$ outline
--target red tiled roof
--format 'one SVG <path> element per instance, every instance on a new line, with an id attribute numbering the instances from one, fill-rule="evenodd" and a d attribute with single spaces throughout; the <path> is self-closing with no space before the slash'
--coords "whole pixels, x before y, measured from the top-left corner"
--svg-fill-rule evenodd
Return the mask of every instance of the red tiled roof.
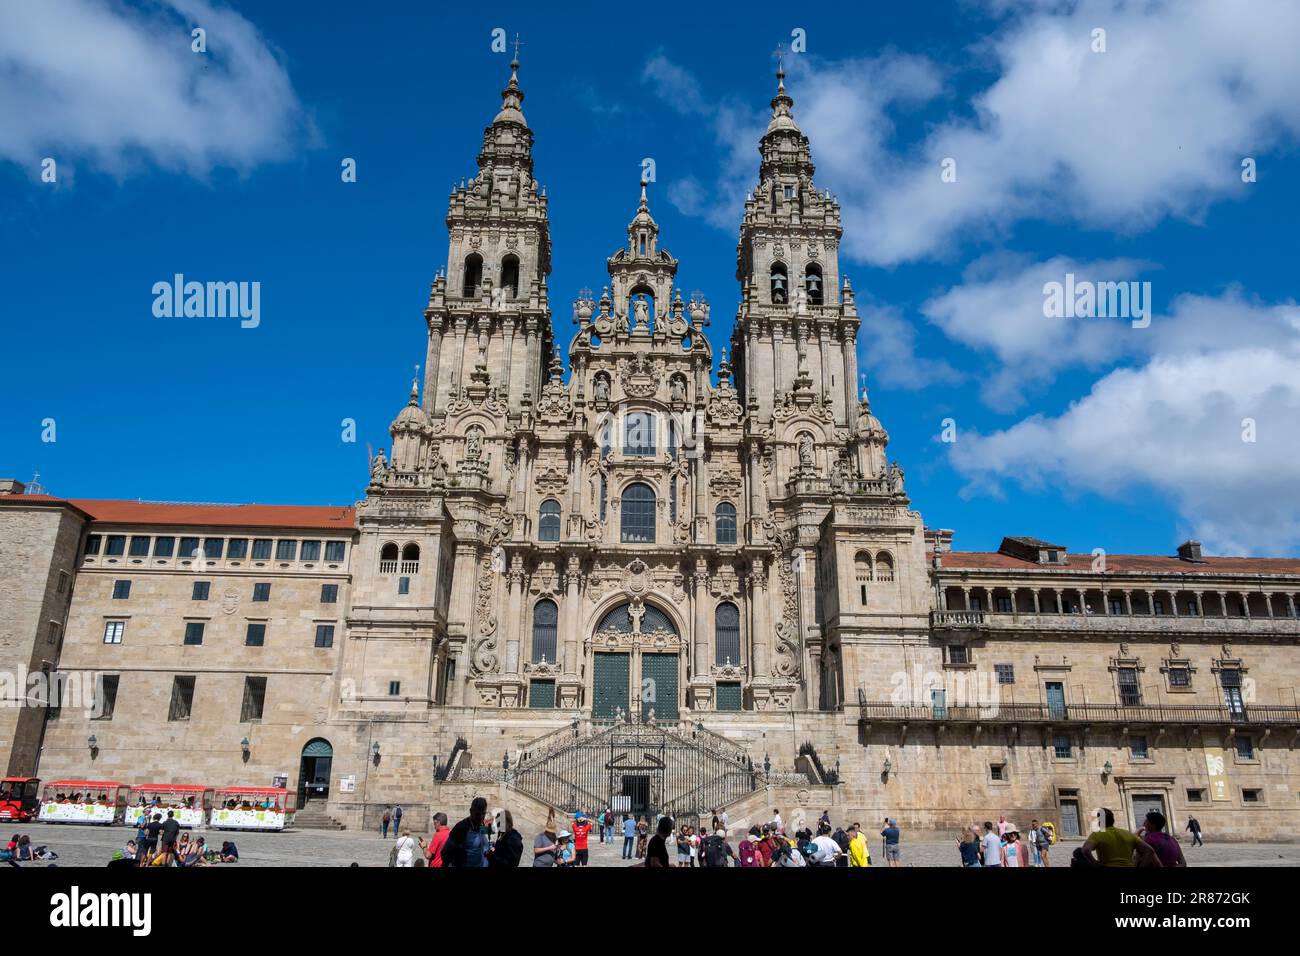
<path id="1" fill-rule="evenodd" d="M 205 526 L 274 527 L 352 530 L 355 523 L 354 508 L 334 506 L 169 504 L 128 501 L 71 500 L 72 504 L 90 514 L 95 521 L 105 523 Z"/>
<path id="2" fill-rule="evenodd" d="M 1107 554 L 1105 567 L 1109 573 L 1139 572 L 1160 573 L 1241 574 L 1300 574 L 1300 559 L 1276 558 L 1206 556 L 1199 562 L 1185 561 L 1175 556 Z M 1090 570 L 1092 559 L 1090 554 L 1071 555 L 1069 565 L 1041 565 L 998 552 L 965 552 L 953 551 L 941 553 L 941 570 L 1035 570 L 1077 572 Z"/>
<path id="3" fill-rule="evenodd" d="M 0 504 L 37 503 L 64 503 L 85 512 L 94 522 L 120 524 L 217 527 L 266 527 L 350 531 L 355 527 L 355 511 L 353 507 L 281 505 L 157 503 L 123 500 L 60 499 L 52 495 L 0 495 Z"/>

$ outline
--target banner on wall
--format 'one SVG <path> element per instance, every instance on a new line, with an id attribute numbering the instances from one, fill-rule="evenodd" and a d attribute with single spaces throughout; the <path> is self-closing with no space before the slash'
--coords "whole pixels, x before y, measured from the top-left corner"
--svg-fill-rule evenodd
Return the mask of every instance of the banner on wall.
<path id="1" fill-rule="evenodd" d="M 1211 801 L 1231 801 L 1226 772 L 1226 763 L 1223 749 L 1216 747 L 1206 747 L 1205 752 L 1205 758 L 1210 787 Z"/>

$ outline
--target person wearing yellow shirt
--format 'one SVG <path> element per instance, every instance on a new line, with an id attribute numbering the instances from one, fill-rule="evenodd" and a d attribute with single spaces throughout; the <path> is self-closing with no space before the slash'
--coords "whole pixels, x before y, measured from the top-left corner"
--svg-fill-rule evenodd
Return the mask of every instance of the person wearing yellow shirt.
<path id="1" fill-rule="evenodd" d="M 853 823 L 848 830 L 849 842 L 849 867 L 869 867 L 871 862 L 866 838 L 861 829 L 859 824 Z"/>
<path id="2" fill-rule="evenodd" d="M 1114 812 L 1107 808 L 1100 808 L 1097 814 L 1100 829 L 1090 835 L 1081 848 L 1083 855 L 1090 861 L 1097 865 L 1109 867 L 1162 866 L 1161 862 L 1151 847 L 1129 831 L 1115 826 Z"/>

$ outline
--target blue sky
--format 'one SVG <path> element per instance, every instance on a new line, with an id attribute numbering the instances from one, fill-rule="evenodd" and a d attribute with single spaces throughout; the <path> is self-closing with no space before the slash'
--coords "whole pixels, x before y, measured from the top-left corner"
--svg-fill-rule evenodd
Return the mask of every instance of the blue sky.
<path id="1" fill-rule="evenodd" d="M 444 220 L 449 186 L 472 172 L 483 129 L 497 109 L 510 58 L 490 50 L 494 27 L 523 36 L 521 79 L 539 178 L 550 197 L 554 261 L 550 284 L 557 341 L 568 342 L 572 299 L 584 285 L 598 290 L 636 204 L 642 157 L 657 161 L 650 202 L 685 289 L 701 289 L 712 303 L 714 347 L 724 346 L 739 295 L 734 275 L 739 196 L 757 182 L 757 143 L 774 89 L 772 51 L 802 29 L 807 51 L 786 58 L 796 117 L 811 138 L 818 183 L 842 199 L 846 231 L 840 259 L 863 309 L 859 359 L 914 503 L 931 526 L 955 529 L 958 549 L 993 549 L 1003 534 L 1033 534 L 1084 551 L 1167 553 L 1191 535 L 1215 553 L 1300 554 L 1300 312 L 1295 307 L 1294 232 L 1300 193 L 1300 68 L 1290 46 L 1300 24 L 1295 4 L 1032 2 L 925 4 L 750 5 L 742 15 L 700 4 L 643 7 L 495 4 L 490 15 L 420 4 L 49 1 L 0 6 L 0 284 L 7 346 L 0 357 L 0 471 L 71 497 L 346 504 L 364 493 L 366 442 L 381 446 L 424 350 L 423 301 L 448 248 Z M 246 330 L 235 320 L 154 318 L 151 287 L 179 272 L 192 279 L 261 282 L 261 325 Z M 1153 320 L 1045 318 L 1042 286 L 1069 273 L 1087 281 L 1150 281 Z M 357 159 L 358 182 L 340 182 L 342 158 Z M 207 30 L 208 53 L 190 51 L 193 26 Z M 340 441 L 342 418 L 357 420 L 358 443 Z M 42 182 L 43 158 L 56 159 L 57 181 Z M 942 160 L 956 160 L 956 182 L 941 181 Z M 939 440 L 945 418 L 955 420 L 957 441 Z M 1244 158 L 1255 160 L 1255 182 L 1242 182 Z"/>

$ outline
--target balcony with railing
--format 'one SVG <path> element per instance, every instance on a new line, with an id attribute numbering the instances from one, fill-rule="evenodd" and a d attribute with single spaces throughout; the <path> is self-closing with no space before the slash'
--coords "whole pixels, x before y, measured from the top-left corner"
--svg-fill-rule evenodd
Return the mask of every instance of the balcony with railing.
<path id="1" fill-rule="evenodd" d="M 985 705 L 909 704 L 868 700 L 860 687 L 858 693 L 859 723 L 902 723 L 921 722 L 987 724 L 1108 724 L 1127 725 L 1146 724 L 1287 726 L 1300 727 L 1300 705 L 1245 705 L 1234 707 L 1210 704 L 1173 705 L 1169 704 L 1134 705 L 1019 703 L 990 703 Z"/>

